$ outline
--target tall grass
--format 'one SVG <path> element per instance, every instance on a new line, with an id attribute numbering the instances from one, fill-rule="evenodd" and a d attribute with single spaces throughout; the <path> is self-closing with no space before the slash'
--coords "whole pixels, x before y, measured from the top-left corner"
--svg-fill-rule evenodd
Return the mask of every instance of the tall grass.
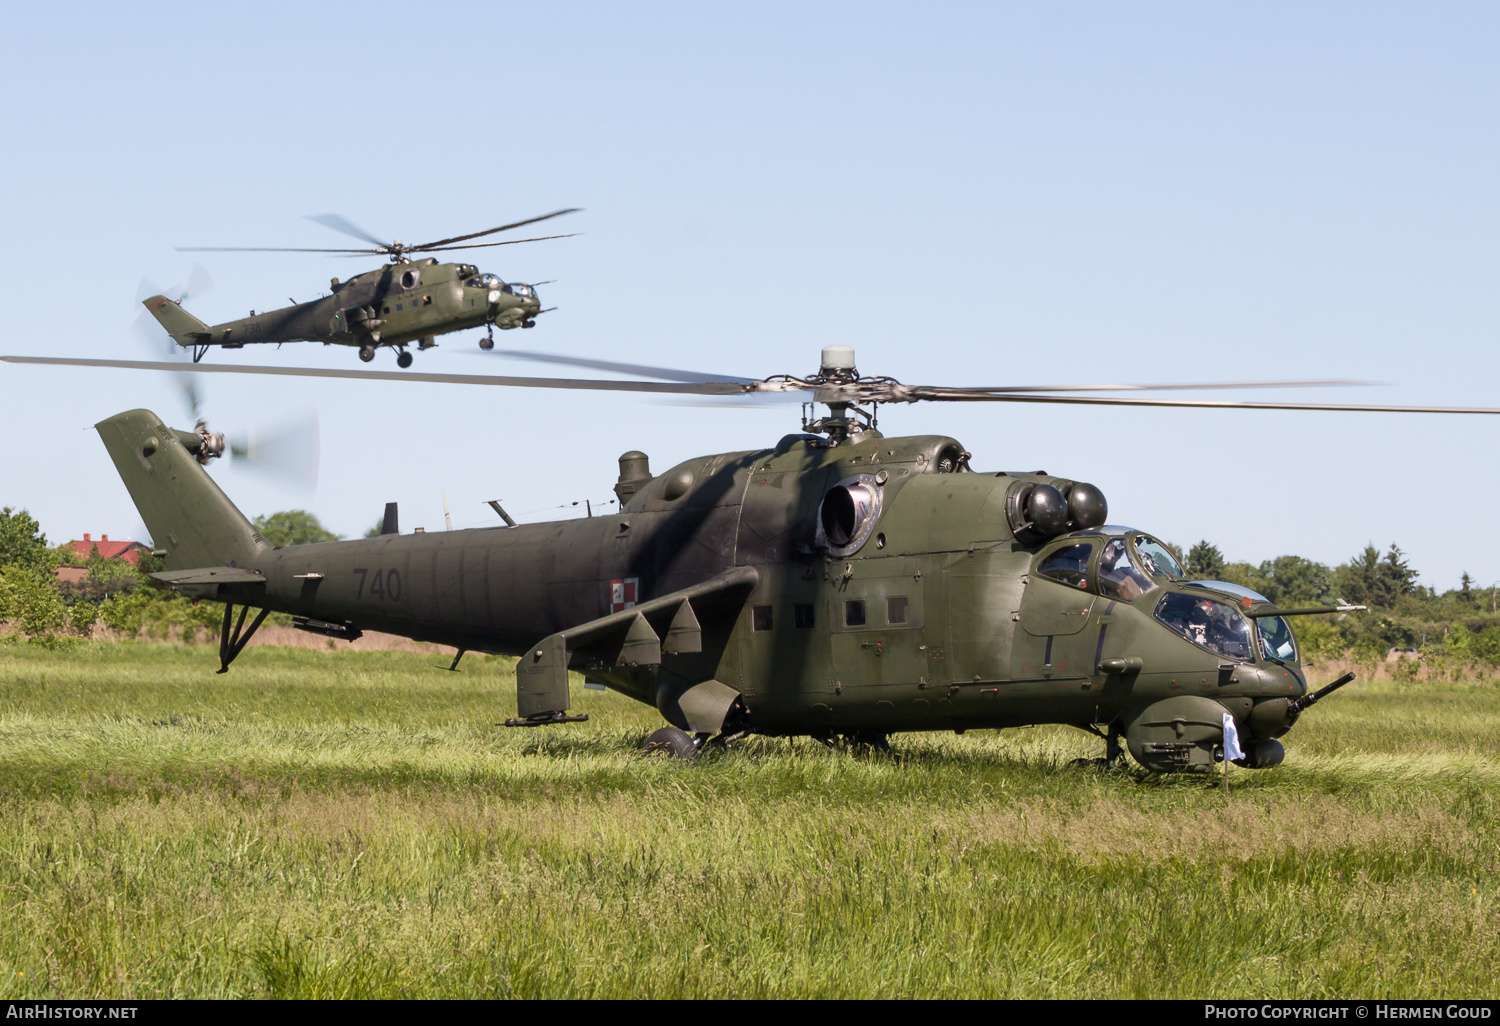
<path id="1" fill-rule="evenodd" d="M 201 648 L 95 643 L 56 653 L 21 645 L 0 646 L 0 896 L 8 927 L 0 937 L 0 998 L 215 996 L 1021 996 L 1495 996 L 1500 942 L 1500 690 L 1489 684 L 1354 684 L 1308 713 L 1288 739 L 1288 765 L 1268 772 L 1232 771 L 1227 799 L 1221 781 L 1070 768 L 1103 746 L 1086 734 L 1052 728 L 896 737 L 894 757 L 826 750 L 812 741 L 755 738 L 687 765 L 647 760 L 637 753 L 659 716 L 616 695 L 574 690 L 589 723 L 527 732 L 492 726 L 515 712 L 510 661 L 467 657 L 456 674 L 435 654 L 253 649 L 222 677 Z"/>

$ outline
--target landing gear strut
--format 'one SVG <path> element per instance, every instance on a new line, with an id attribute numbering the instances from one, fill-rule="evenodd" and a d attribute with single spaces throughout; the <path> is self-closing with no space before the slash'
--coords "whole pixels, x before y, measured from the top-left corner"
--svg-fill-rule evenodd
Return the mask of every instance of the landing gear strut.
<path id="1" fill-rule="evenodd" d="M 1122 751 L 1120 741 L 1121 735 L 1116 725 L 1111 723 L 1106 738 L 1106 750 L 1105 765 L 1107 769 L 1114 769 L 1118 767 Z"/>
<path id="2" fill-rule="evenodd" d="M 254 619 L 247 630 L 243 630 L 248 607 L 241 606 L 238 621 L 231 630 L 232 603 L 226 603 L 221 630 L 220 647 L 221 668 L 215 672 L 219 674 L 227 673 L 230 665 L 243 649 L 264 621 L 270 610 L 263 608 Z"/>
<path id="3" fill-rule="evenodd" d="M 1106 741 L 1106 753 L 1104 759 L 1095 759 L 1082 758 L 1073 760 L 1069 765 L 1075 767 L 1092 767 L 1113 770 L 1121 767 L 1123 750 L 1121 742 L 1122 735 L 1117 721 L 1108 724 L 1105 731 L 1101 731 L 1099 727 L 1091 724 L 1079 728 Z"/>

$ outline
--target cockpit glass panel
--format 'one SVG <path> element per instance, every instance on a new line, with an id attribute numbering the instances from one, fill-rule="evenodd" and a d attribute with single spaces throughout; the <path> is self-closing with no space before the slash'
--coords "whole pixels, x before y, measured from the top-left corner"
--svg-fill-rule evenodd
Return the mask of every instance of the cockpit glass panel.
<path id="1" fill-rule="evenodd" d="M 1130 558 L 1125 538 L 1117 538 L 1109 541 L 1104 548 L 1099 567 L 1099 591 L 1105 596 L 1126 601 L 1130 601 L 1154 587 L 1153 582 L 1134 566 Z"/>
<path id="2" fill-rule="evenodd" d="M 1093 549 L 1092 544 L 1084 543 L 1067 546 L 1048 555 L 1038 568 L 1038 574 L 1060 582 L 1080 588 L 1086 588 L 1088 583 L 1088 568 Z"/>
<path id="3" fill-rule="evenodd" d="M 1155 610 L 1155 618 L 1173 632 L 1197 645 L 1222 656 L 1240 660 L 1252 659 L 1252 635 L 1249 623 L 1237 610 L 1226 604 L 1199 596 L 1171 592 L 1162 598 Z"/>
<path id="4" fill-rule="evenodd" d="M 1265 658 L 1293 664 L 1297 661 L 1298 655 L 1294 637 L 1288 623 L 1281 617 L 1261 617 L 1256 619 L 1262 643 L 1262 650 Z"/>
<path id="5" fill-rule="evenodd" d="M 1187 581 L 1189 586 L 1218 591 L 1242 599 L 1248 599 L 1254 602 L 1269 602 L 1266 596 L 1240 585 L 1227 582 L 1211 580 Z"/>
<path id="6" fill-rule="evenodd" d="M 1153 576 L 1165 576 L 1179 578 L 1184 577 L 1184 571 L 1170 552 L 1161 543 L 1147 535 L 1137 534 L 1134 539 L 1137 555 L 1146 572 Z"/>

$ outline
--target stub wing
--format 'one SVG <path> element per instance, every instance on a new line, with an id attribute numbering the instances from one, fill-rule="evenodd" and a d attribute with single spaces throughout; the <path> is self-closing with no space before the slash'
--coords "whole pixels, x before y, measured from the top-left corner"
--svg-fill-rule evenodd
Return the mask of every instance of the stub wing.
<path id="1" fill-rule="evenodd" d="M 660 664 L 663 654 L 690 653 L 701 651 L 701 631 L 693 605 L 719 596 L 748 595 L 759 582 L 759 573 L 752 567 L 739 567 L 693 586 L 663 595 L 549 636 L 530 648 L 517 664 L 518 709 L 523 721 L 542 722 L 559 721 L 569 707 L 568 664 L 574 652 L 610 663 L 641 666 Z"/>

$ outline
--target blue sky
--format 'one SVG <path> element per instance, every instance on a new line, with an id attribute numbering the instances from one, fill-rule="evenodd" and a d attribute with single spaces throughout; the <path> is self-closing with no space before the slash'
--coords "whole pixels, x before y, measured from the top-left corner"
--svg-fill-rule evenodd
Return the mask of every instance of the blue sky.
<path id="1" fill-rule="evenodd" d="M 560 308 L 502 345 L 759 376 L 812 371 L 822 344 L 853 344 L 863 371 L 928 385 L 1354 377 L 1388 385 L 1245 397 L 1496 406 L 1500 73 L 1494 59 L 1500 8 L 1481 4 L 773 4 L 261 5 L 225 10 L 209 5 L 32 5 L 12 13 L 0 45 L 6 148 L 0 229 L 12 270 L 5 353 L 137 358 L 137 283 L 185 281 L 195 260 L 176 245 L 340 246 L 344 239 L 304 218 L 333 210 L 378 234 L 412 241 L 465 232 L 576 204 L 575 238 L 477 253 L 481 265 L 512 280 L 560 279 L 542 297 Z M 1500 555 L 1467 539 L 1500 497 L 1492 465 L 1500 418 L 930 405 L 882 410 L 886 434 L 951 433 L 988 469 L 1045 469 L 1100 485 L 1116 521 L 1144 526 L 1184 545 L 1208 537 L 1233 558 L 1256 561 L 1291 552 L 1336 564 L 1368 542 L 1402 545 L 1427 584 L 1446 589 L 1467 569 L 1482 586 L 1500 577 Z M 798 426 L 793 409 L 703 409 L 633 396 L 218 377 L 204 383 L 213 426 L 272 425 L 317 407 L 323 468 L 315 495 L 229 464 L 212 471 L 247 515 L 306 505 L 342 534 L 360 534 L 396 499 L 406 526 L 441 527 L 444 489 L 458 524 L 489 524 L 491 497 L 530 520 L 577 499 L 608 500 L 621 450 L 643 448 L 657 471 L 698 453 L 764 447 Z M 144 530 L 90 425 L 136 405 L 190 426 L 172 382 L 146 373 L 0 366 L 0 504 L 28 507 L 53 539 Z M 303 298 L 374 263 L 293 254 L 209 254 L 215 287 L 187 305 L 210 323 Z M 557 373 L 481 355 L 472 333 L 444 337 L 413 369 Z M 210 360 L 350 366 L 352 351 L 293 346 L 213 355 Z"/>

